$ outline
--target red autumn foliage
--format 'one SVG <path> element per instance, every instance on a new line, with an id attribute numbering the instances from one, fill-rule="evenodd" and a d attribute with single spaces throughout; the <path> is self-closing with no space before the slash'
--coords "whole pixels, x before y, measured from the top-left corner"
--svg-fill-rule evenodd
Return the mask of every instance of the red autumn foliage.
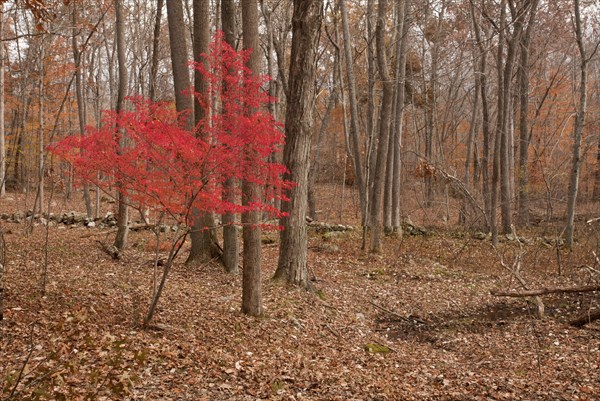
<path id="1" fill-rule="evenodd" d="M 205 96 L 195 95 L 206 111 L 210 110 L 192 133 L 184 129 L 183 118 L 188 117 L 175 111 L 166 103 L 156 103 L 137 97 L 128 98 L 129 106 L 120 112 L 105 111 L 100 128 L 87 127 L 85 134 L 68 137 L 50 146 L 51 151 L 73 164 L 77 176 L 82 180 L 99 186 L 104 191 L 110 194 L 118 182 L 132 206 L 146 207 L 165 212 L 186 224 L 192 206 L 202 211 L 240 213 L 250 210 L 262 210 L 277 218 L 282 213 L 272 206 L 271 200 L 278 198 L 283 199 L 282 190 L 292 184 L 281 177 L 286 168 L 281 164 L 270 162 L 268 156 L 279 151 L 284 143 L 284 135 L 279 124 L 264 106 L 273 100 L 260 88 L 268 77 L 252 75 L 246 64 L 250 52 L 237 52 L 224 42 L 221 34 L 217 34 L 210 47 L 210 54 L 205 55 L 205 63 L 193 65 L 203 76 L 210 88 Z M 269 188 L 262 199 L 255 199 L 246 206 L 224 200 L 222 183 L 229 178 L 251 181 Z M 125 138 L 125 146 L 120 150 L 121 138 Z"/>

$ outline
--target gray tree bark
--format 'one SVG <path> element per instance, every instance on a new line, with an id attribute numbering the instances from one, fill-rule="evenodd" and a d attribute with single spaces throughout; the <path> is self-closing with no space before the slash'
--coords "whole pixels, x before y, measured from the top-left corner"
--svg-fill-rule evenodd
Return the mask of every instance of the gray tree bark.
<path id="1" fill-rule="evenodd" d="M 391 225 L 391 232 L 398 236 L 402 235 L 401 216 L 401 159 L 402 143 L 404 124 L 405 85 L 406 75 L 406 56 L 408 44 L 409 20 L 409 6 L 405 0 L 398 5 L 398 27 L 399 39 L 396 48 L 396 79 L 393 130 L 393 138 L 392 142 L 393 152 L 392 196 Z"/>
<path id="2" fill-rule="evenodd" d="M 371 234 L 372 232 L 370 251 L 374 253 L 381 253 L 382 243 L 383 219 L 382 212 L 383 189 L 385 177 L 387 154 L 389 143 L 391 116 L 393 100 L 393 85 L 390 74 L 388 65 L 385 40 L 385 19 L 387 11 L 387 0 L 380 0 L 379 2 L 375 37 L 376 41 L 376 47 L 377 61 L 383 92 L 381 103 L 380 121 L 379 130 L 379 137 L 372 192 L 370 198 L 370 219 L 372 226 Z"/>
<path id="3" fill-rule="evenodd" d="M 498 227 L 497 218 L 498 192 L 501 175 L 500 164 L 502 160 L 501 154 L 502 131 L 502 127 L 504 107 L 504 96 L 502 96 L 502 90 L 504 87 L 504 77 L 502 65 L 502 61 L 504 58 L 504 49 L 506 22 L 506 0 L 501 0 L 500 4 L 501 10 L 498 31 L 497 60 L 497 75 L 498 83 L 497 106 L 497 113 L 492 171 L 491 206 L 491 212 L 490 221 L 492 236 L 492 243 L 497 246 L 498 240 Z"/>
<path id="4" fill-rule="evenodd" d="M 153 31 L 152 52 L 151 64 L 150 68 L 149 89 L 149 99 L 153 102 L 156 98 L 156 89 L 158 68 L 159 58 L 159 45 L 161 30 L 162 11 L 164 6 L 164 0 L 158 0 L 156 10 L 155 23 Z"/>
<path id="5" fill-rule="evenodd" d="M 520 57 L 518 69 L 519 81 L 519 158 L 517 179 L 518 181 L 518 222 L 523 226 L 529 226 L 529 172 L 528 165 L 529 161 L 528 157 L 529 147 L 529 83 L 529 49 L 537 10 L 538 0 L 533 0 L 531 6 L 527 27 L 524 35 L 522 39 L 519 43 L 520 47 Z"/>
<path id="6" fill-rule="evenodd" d="M 238 273 L 239 255 L 239 251 L 238 230 L 235 219 L 235 214 L 231 213 L 226 213 L 222 215 L 223 229 L 223 264 L 228 273 Z M 221 19 L 225 42 L 229 44 L 232 48 L 235 48 L 235 8 L 232 0 L 221 0 Z M 238 184 L 234 178 L 227 178 L 224 184 L 224 201 L 233 203 L 236 202 L 235 190 Z"/>
<path id="7" fill-rule="evenodd" d="M 243 234 L 243 267 L 242 312 L 254 316 L 259 316 L 263 314 L 262 299 L 261 272 L 261 230 L 259 226 L 260 218 L 260 211 L 253 210 L 242 214 Z M 243 48 L 253 50 L 247 64 L 253 74 L 259 74 L 261 68 L 259 46 L 259 35 L 258 30 L 259 18 L 257 2 L 250 0 L 242 0 L 242 14 Z M 242 205 L 247 205 L 260 200 L 262 196 L 261 189 L 257 184 L 244 180 L 242 184 Z"/>
<path id="8" fill-rule="evenodd" d="M 125 49 L 124 26 L 122 4 L 122 0 L 115 0 L 115 12 L 116 16 L 115 33 L 115 38 L 117 50 L 118 81 L 117 100 L 115 110 L 118 114 L 122 110 L 127 84 L 127 74 Z M 117 231 L 114 243 L 115 247 L 120 250 L 124 249 L 127 243 L 128 233 L 128 202 L 120 183 L 117 186 L 118 207 L 117 224 Z M 120 141 L 119 145 L 120 149 L 126 146 L 126 139 L 123 132 L 120 136 Z"/>
<path id="9" fill-rule="evenodd" d="M 188 92 L 190 88 L 190 78 L 188 62 L 188 54 L 186 37 L 187 33 L 185 27 L 183 16 L 183 9 L 182 0 L 166 0 L 166 5 L 168 22 L 169 38 L 175 95 L 176 110 L 183 113 L 187 113 L 185 127 L 188 131 L 192 132 L 194 126 L 192 98 Z"/>
<path id="10" fill-rule="evenodd" d="M 361 159 L 359 135 L 359 117 L 357 99 L 356 80 L 354 72 L 354 63 L 352 53 L 352 42 L 350 37 L 348 19 L 346 5 L 344 0 L 339 0 L 339 4 L 342 17 L 342 26 L 344 41 L 344 48 L 346 68 L 346 75 L 348 83 L 348 93 L 350 108 L 350 131 L 352 155 L 356 180 L 359 191 L 360 202 L 361 208 L 362 224 L 365 225 L 366 221 L 367 190 L 365 184 L 362 161 Z"/>
<path id="11" fill-rule="evenodd" d="M 479 82 L 479 86 L 481 102 L 483 145 L 481 161 L 482 189 L 482 194 L 486 218 L 485 229 L 491 229 L 491 221 L 492 215 L 496 209 L 492 209 L 489 170 L 489 164 L 491 141 L 491 121 L 489 107 L 487 84 L 487 59 L 488 51 L 481 34 L 481 30 L 478 17 L 475 13 L 474 1 L 470 1 L 470 10 L 477 48 L 479 49 L 478 59 L 479 57 L 478 67 L 476 71 L 475 77 Z"/>
<path id="12" fill-rule="evenodd" d="M 296 183 L 295 187 L 289 189 L 287 194 L 291 201 L 282 204 L 282 211 L 289 214 L 279 220 L 284 229 L 280 234 L 280 249 L 275 279 L 281 279 L 290 284 L 308 288 L 307 269 L 307 238 L 305 217 L 307 209 L 307 194 L 309 162 L 313 121 L 313 112 L 315 97 L 315 87 L 316 65 L 321 23 L 323 16 L 322 2 L 318 0 L 294 0 L 294 8 L 292 20 L 292 46 L 290 59 L 289 90 L 287 102 L 285 131 L 286 139 L 283 155 L 283 162 L 290 172 L 286 178 Z"/>
<path id="13" fill-rule="evenodd" d="M 572 163 L 569 182 L 566 215 L 566 245 L 572 249 L 574 241 L 574 224 L 576 204 L 578 192 L 579 181 L 581 162 L 581 144 L 583 131 L 585 124 L 587 105 L 587 92 L 588 70 L 589 59 L 585 48 L 581 17 L 580 0 L 574 0 L 575 29 L 576 41 L 580 57 L 580 78 L 579 99 L 576 112 L 576 116 L 573 134 Z"/>
<path id="14" fill-rule="evenodd" d="M 74 62 L 76 70 L 75 71 L 75 81 L 76 97 L 78 114 L 79 130 L 82 135 L 85 131 L 85 126 L 86 122 L 85 109 L 83 97 L 81 63 L 81 53 L 79 49 L 77 37 L 77 14 L 78 6 L 73 3 L 72 18 L 72 49 Z M 83 196 L 86 209 L 86 213 L 89 218 L 93 217 L 93 210 L 88 183 L 84 183 L 83 188 Z"/>
<path id="15" fill-rule="evenodd" d="M 4 197 L 6 193 L 6 156 L 5 133 L 5 81 L 4 77 L 5 69 L 5 55 L 3 43 L 1 39 L 3 38 L 4 17 L 4 13 L 0 13 L 0 197 Z M 1 299 L 0 302 L 0 315 L 1 317 L 2 310 Z M 0 276 L 0 300 L 1 298 L 1 278 Z M 1 265 L 0 269 L 2 269 Z"/>
<path id="16" fill-rule="evenodd" d="M 216 235 L 215 221 L 213 213 L 200 211 L 192 207 L 191 249 L 186 263 L 190 264 L 197 263 L 205 263 L 219 256 Z M 193 0 L 193 57 L 196 62 L 203 62 L 199 54 L 208 52 L 208 44 L 210 39 L 209 18 L 209 0 Z M 198 101 L 193 101 L 194 117 L 189 126 L 189 130 L 193 131 L 195 126 L 204 118 L 206 112 L 200 105 Z M 200 72 L 194 71 L 194 90 L 201 94 L 206 92 L 206 87 Z M 187 49 L 183 54 L 177 57 L 178 61 L 185 60 L 179 67 L 182 71 L 185 67 L 185 72 L 189 77 L 189 68 L 187 64 Z M 179 41 L 183 43 L 178 51 L 183 51 L 185 46 L 185 26 L 178 28 Z M 197 136 L 209 140 L 204 132 L 196 132 Z M 169 16 L 168 4 L 171 0 L 167 0 L 167 11 Z M 183 14 L 181 14 L 181 24 L 183 24 Z M 179 11 L 176 17 L 179 21 Z"/>

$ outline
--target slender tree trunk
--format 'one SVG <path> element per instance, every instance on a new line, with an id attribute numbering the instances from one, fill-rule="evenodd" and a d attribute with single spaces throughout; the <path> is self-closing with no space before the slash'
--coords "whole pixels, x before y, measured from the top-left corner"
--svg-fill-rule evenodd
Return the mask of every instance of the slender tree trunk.
<path id="1" fill-rule="evenodd" d="M 600 135 L 598 135 L 598 140 L 596 154 L 596 166 L 595 179 L 593 196 L 593 200 L 596 201 L 600 201 Z"/>
<path id="2" fill-rule="evenodd" d="M 242 300 L 242 312 L 254 316 L 259 316 L 263 314 L 262 299 L 261 272 L 261 244 L 260 213 L 259 209 L 242 213 L 243 235 L 243 277 Z M 253 50 L 247 64 L 253 74 L 259 74 L 261 68 L 259 46 L 259 38 L 258 29 L 259 19 L 257 2 L 252 0 L 242 0 L 243 48 Z M 261 189 L 257 184 L 244 180 L 242 184 L 242 205 L 247 205 L 260 200 L 262 196 Z"/>
<path id="3" fill-rule="evenodd" d="M 323 139 L 328 128 L 332 111 L 338 102 L 338 93 L 337 89 L 339 68 L 336 67 L 339 65 L 339 51 L 337 51 L 334 59 L 332 75 L 331 91 L 329 97 L 326 110 L 322 119 L 320 128 L 317 136 L 317 140 L 315 145 L 314 156 L 311 163 L 308 178 L 308 190 L 307 194 L 308 210 L 308 216 L 317 221 L 317 215 L 315 193 L 316 178 L 318 174 L 319 163 L 321 155 L 321 150 Z"/>
<path id="4" fill-rule="evenodd" d="M 186 263 L 204 263 L 219 256 L 219 251 L 216 245 L 217 240 L 216 235 L 215 221 L 213 213 L 200 211 L 193 207 L 192 212 L 193 220 L 190 236 L 192 244 L 188 258 Z M 194 0 L 193 4 L 194 8 L 193 13 L 193 29 L 194 37 L 193 46 L 194 60 L 197 62 L 202 62 L 201 53 L 207 53 L 208 49 L 209 35 L 209 5 L 208 0 Z M 194 101 L 194 118 L 190 125 L 190 131 L 203 119 L 207 111 L 203 110 L 198 101 Z M 194 79 L 194 87 L 196 92 L 201 94 L 206 92 L 205 84 L 200 73 L 195 70 Z M 185 43 L 185 38 L 186 33 L 183 27 L 179 27 L 179 39 Z M 205 132 L 197 132 L 197 135 L 207 140 Z M 178 60 L 180 59 L 187 58 L 187 49 L 185 54 L 177 56 Z M 180 66 L 181 69 L 186 68 L 186 72 L 189 77 L 188 66 L 185 64 Z M 179 15 L 177 11 L 175 14 Z M 169 4 L 170 0 L 166 3 Z"/>
<path id="5" fill-rule="evenodd" d="M 497 106 L 497 114 L 494 145 L 494 152 L 492 170 L 491 208 L 491 214 L 490 219 L 492 235 L 492 242 L 495 246 L 498 242 L 498 228 L 497 217 L 498 195 L 499 184 L 501 175 L 500 167 L 501 159 L 502 125 L 504 109 L 504 96 L 502 96 L 502 90 L 504 87 L 504 77 L 502 65 L 502 61 L 504 58 L 504 47 L 506 23 L 506 0 L 501 0 L 500 6 L 501 8 L 501 13 L 498 31 L 497 60 L 497 73 L 498 83 Z"/>
<path id="6" fill-rule="evenodd" d="M 82 85 L 81 62 L 81 53 L 79 49 L 77 38 L 78 34 L 77 29 L 77 13 L 78 7 L 74 2 L 72 13 L 72 49 L 75 68 L 75 83 L 77 107 L 78 111 L 79 132 L 84 135 L 86 120 Z M 89 184 L 84 183 L 83 188 L 83 196 L 86 209 L 86 213 L 89 218 L 93 217 L 93 211 L 89 188 Z"/>
<path id="7" fill-rule="evenodd" d="M 533 0 L 531 6 L 530 15 L 525 34 L 520 42 L 520 58 L 518 74 L 519 76 L 519 102 L 520 106 L 519 113 L 519 161 L 517 178 L 518 182 L 518 220 L 521 226 L 529 226 L 529 169 L 528 171 L 529 134 L 529 48 L 531 40 L 531 36 L 535 22 L 538 0 Z"/>
<path id="8" fill-rule="evenodd" d="M 512 232 L 512 187 L 511 166 L 513 165 L 511 155 L 512 151 L 511 130 L 511 114 L 512 109 L 511 102 L 512 78 L 517 45 L 522 35 L 523 17 L 525 11 L 523 7 L 514 18 L 513 25 L 513 31 L 507 47 L 507 54 L 503 72 L 504 76 L 502 81 L 503 87 L 499 94 L 502 97 L 501 102 L 501 108 L 498 113 L 500 120 L 500 128 L 497 133 L 501 135 L 500 146 L 501 203 L 502 219 L 502 228 L 504 233 Z"/>
<path id="9" fill-rule="evenodd" d="M 187 33 L 185 27 L 183 15 L 183 7 L 182 0 L 167 0 L 166 2 L 169 36 L 169 44 L 170 42 L 176 108 L 178 112 L 186 113 L 185 124 L 186 130 L 192 132 L 194 128 L 194 105 L 191 97 L 188 92 L 190 88 L 190 78 L 188 62 L 187 40 L 186 39 Z M 210 237 L 206 235 L 204 228 L 203 213 L 194 208 L 192 211 L 192 229 L 190 235 L 192 244 L 188 258 L 186 263 L 206 262 L 212 258 L 210 253 L 211 245 Z"/>
<path id="10" fill-rule="evenodd" d="M 382 82 L 383 92 L 381 106 L 379 132 L 379 137 L 373 185 L 370 204 L 370 218 L 372 225 L 371 252 L 376 253 L 381 252 L 382 221 L 382 204 L 383 190 L 386 168 L 386 159 L 389 143 L 389 138 L 391 117 L 393 98 L 393 86 L 388 65 L 385 40 L 385 19 L 387 11 L 387 0 L 380 0 L 379 3 L 375 37 L 376 41 L 376 52 L 380 78 Z"/>
<path id="11" fill-rule="evenodd" d="M 0 197 L 4 197 L 6 193 L 6 176 L 7 178 L 6 170 L 6 156 L 5 133 L 5 82 L 5 55 L 3 41 L 3 29 L 4 13 L 0 11 Z M 1 292 L 2 279 L 0 276 L 0 300 L 2 295 Z M 1 317 L 2 310 L 1 299 L 0 302 L 0 315 Z M 0 270 L 4 267 L 0 266 Z"/>
<path id="12" fill-rule="evenodd" d="M 587 94 L 588 66 L 589 60 L 585 49 L 581 17 L 580 4 L 579 0 L 574 0 L 575 28 L 576 40 L 580 56 L 580 77 L 579 100 L 577 107 L 573 136 L 572 163 L 569 182 L 567 203 L 566 216 L 567 221 L 566 228 L 566 245 L 572 249 L 574 241 L 574 228 L 575 212 L 579 181 L 581 161 L 581 147 L 582 135 L 585 123 L 587 104 Z"/>
<path id="13" fill-rule="evenodd" d="M 470 172 L 473 155 L 473 150 L 475 142 L 475 138 L 478 130 L 479 114 L 480 81 L 481 82 L 477 75 L 478 71 L 478 64 L 477 55 L 473 54 L 473 63 L 475 74 L 475 83 L 473 105 L 472 113 L 470 123 L 465 162 L 465 169 L 463 179 L 464 183 L 467 188 L 471 187 L 470 179 L 471 175 Z M 459 217 L 459 224 L 468 225 L 467 215 L 469 200 L 464 196 L 461 202 Z M 472 50 L 475 53 L 475 49 Z"/>
<path id="14" fill-rule="evenodd" d="M 231 273 L 237 273 L 239 262 L 239 252 L 238 229 L 236 225 L 235 214 L 231 213 L 226 213 L 222 215 L 223 229 L 223 263 L 226 270 Z M 221 0 L 221 19 L 225 42 L 229 44 L 232 48 L 235 48 L 235 7 L 232 0 Z M 227 178 L 224 184 L 224 201 L 232 203 L 236 203 L 236 195 L 237 181 L 233 178 Z"/>
<path id="15" fill-rule="evenodd" d="M 122 4 L 122 0 L 115 0 L 115 14 L 116 18 L 115 29 L 115 38 L 117 50 L 117 62 L 119 79 L 117 93 L 117 101 L 115 110 L 118 114 L 122 110 L 127 84 L 127 75 L 125 50 L 124 25 Z M 128 201 L 123 190 L 122 183 L 117 183 L 118 206 L 117 223 L 117 231 L 114 243 L 115 247 L 120 250 L 124 249 L 127 243 L 128 233 Z M 119 148 L 122 150 L 126 145 L 126 140 L 124 132 L 121 132 L 119 136 Z M 118 131 L 121 127 L 116 127 Z"/>
<path id="16" fill-rule="evenodd" d="M 185 27 L 183 16 L 183 9 L 182 0 L 166 0 L 166 4 L 168 23 L 169 37 L 175 96 L 176 110 L 181 113 L 186 113 L 185 128 L 192 133 L 194 127 L 193 108 L 193 104 L 192 99 L 189 93 L 190 85 L 190 78 L 188 62 L 188 51 L 186 38 L 187 34 Z"/>
<path id="17" fill-rule="evenodd" d="M 470 1 L 470 7 L 471 17 L 476 40 L 476 44 L 479 51 L 479 59 L 478 68 L 476 72 L 476 78 L 479 82 L 479 87 L 481 99 L 482 124 L 483 144 L 481 163 L 481 174 L 482 194 L 486 218 L 485 225 L 485 229 L 488 230 L 492 228 L 492 215 L 496 209 L 492 209 L 489 170 L 489 160 L 491 141 L 491 123 L 487 90 L 487 57 L 488 51 L 483 41 L 480 26 L 475 11 L 474 2 Z"/>
<path id="18" fill-rule="evenodd" d="M 38 122 L 39 126 L 38 133 L 38 191 L 36 199 L 36 205 L 34 205 L 34 214 L 37 210 L 40 214 L 43 212 L 44 198 L 44 172 L 45 168 L 44 159 L 44 153 L 45 149 L 44 140 L 44 109 L 45 105 L 44 98 L 44 82 L 45 68 L 44 63 L 45 55 L 43 39 L 40 42 L 39 86 L 38 103 L 39 101 L 38 116 Z"/>
<path id="19" fill-rule="evenodd" d="M 286 138 L 283 155 L 283 163 L 290 170 L 286 178 L 297 184 L 288 191 L 289 202 L 282 204 L 282 211 L 288 214 L 279 221 L 284 228 L 280 235 L 280 247 L 278 265 L 275 275 L 275 279 L 284 279 L 287 283 L 303 287 L 308 287 L 306 259 L 307 259 L 307 238 L 305 217 L 307 209 L 307 194 L 309 162 L 313 121 L 313 111 L 315 99 L 315 87 L 316 67 L 321 23 L 323 16 L 322 2 L 318 0 L 294 0 L 294 8 L 292 20 L 292 43 L 289 79 L 289 92 L 287 101 L 285 130 Z"/>
<path id="20" fill-rule="evenodd" d="M 152 50 L 152 54 L 150 70 L 149 87 L 149 99 L 152 101 L 156 100 L 156 89 L 158 68 L 159 58 L 159 45 L 161 29 L 162 12 L 164 4 L 164 0 L 158 0 L 157 4 L 156 13 L 155 23 L 153 33 Z"/>
<path id="21" fill-rule="evenodd" d="M 377 127 L 376 123 L 377 119 L 375 105 L 376 65 L 376 56 L 373 24 L 375 7 L 374 0 L 367 0 L 366 22 L 367 24 L 367 62 L 367 111 L 366 120 L 365 157 L 364 175 L 365 179 L 365 198 L 362 243 L 361 250 L 367 250 L 367 236 L 368 230 L 372 225 L 370 218 L 371 201 L 369 196 L 372 190 L 373 182 L 373 173 L 376 157 L 374 157 L 377 141 L 377 137 L 376 133 Z"/>
<path id="22" fill-rule="evenodd" d="M 396 50 L 396 78 L 397 76 L 394 121 L 394 138 L 393 142 L 394 152 L 393 176 L 392 183 L 392 232 L 397 235 L 402 235 L 401 216 L 401 179 L 402 155 L 401 157 L 404 125 L 404 114 L 406 75 L 406 60 L 408 44 L 408 39 L 410 14 L 408 1 L 404 0 L 399 6 L 398 10 L 399 14 L 398 20 L 399 24 L 398 31 L 400 35 L 398 44 Z"/>
<path id="23" fill-rule="evenodd" d="M 367 192 L 363 172 L 363 167 L 361 157 L 359 135 L 359 117 L 357 99 L 356 81 L 354 71 L 354 63 L 352 53 L 352 45 L 349 30 L 349 26 L 345 0 L 339 0 L 339 4 L 342 17 L 342 25 L 344 41 L 344 47 L 346 67 L 346 73 L 348 84 L 348 93 L 350 109 L 350 129 L 354 168 L 355 176 L 359 191 L 360 202 L 361 208 L 362 224 L 366 225 L 366 216 Z"/>

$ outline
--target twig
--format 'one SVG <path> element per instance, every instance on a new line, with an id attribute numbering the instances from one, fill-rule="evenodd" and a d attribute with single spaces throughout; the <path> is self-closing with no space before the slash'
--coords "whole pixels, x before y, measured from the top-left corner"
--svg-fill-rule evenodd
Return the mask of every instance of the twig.
<path id="1" fill-rule="evenodd" d="M 339 338 L 340 337 L 342 336 L 327 324 L 325 322 L 323 325 L 335 336 Z"/>
<path id="2" fill-rule="evenodd" d="M 527 284 L 525 280 L 521 277 L 520 271 L 522 259 L 526 252 L 521 241 L 520 241 L 515 229 L 514 226 L 511 226 L 513 235 L 516 239 L 519 246 L 519 253 L 515 257 L 515 259 L 511 268 L 505 263 L 503 255 L 502 256 L 494 245 L 494 250 L 495 250 L 500 262 L 501 266 L 511 273 L 512 277 L 516 278 L 521 285 L 524 290 L 528 291 L 529 289 Z M 545 313 L 545 307 L 540 297 L 535 295 L 535 302 L 537 306 L 539 318 L 543 318 Z"/>
<path id="3" fill-rule="evenodd" d="M 368 301 L 370 304 L 383 311 L 400 319 L 405 321 L 409 322 L 412 321 L 408 318 L 390 310 L 383 307 L 377 304 L 372 301 Z"/>
<path id="4" fill-rule="evenodd" d="M 19 374 L 12 389 L 10 394 L 2 401 L 10 400 L 15 394 L 15 392 L 23 376 L 24 371 L 32 355 L 34 349 L 33 340 L 33 334 L 34 326 L 35 322 L 30 324 L 30 332 L 29 351 L 27 356 L 20 369 Z"/>

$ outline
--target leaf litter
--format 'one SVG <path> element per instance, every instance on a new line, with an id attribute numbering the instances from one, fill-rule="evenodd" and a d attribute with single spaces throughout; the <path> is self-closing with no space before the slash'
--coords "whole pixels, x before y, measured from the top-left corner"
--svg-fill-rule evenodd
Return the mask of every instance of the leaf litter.
<path id="1" fill-rule="evenodd" d="M 272 281 L 278 252 L 277 246 L 263 246 L 263 289 L 265 316 L 253 319 L 240 313 L 241 277 L 225 274 L 217 264 L 188 267 L 179 258 L 169 278 L 152 326 L 144 331 L 138 326 L 149 304 L 152 286 L 152 234 L 144 231 L 131 232 L 131 243 L 122 260 L 113 260 L 100 249 L 86 227 L 49 227 L 48 280 L 45 295 L 39 291 L 44 258 L 45 227 L 37 227 L 31 235 L 24 236 L 20 225 L 6 225 L 13 233 L 6 235 L 8 250 L 5 283 L 4 319 L 0 325 L 0 399 L 47 400 L 411 400 L 588 400 L 600 399 L 600 326 L 597 321 L 579 330 L 568 325 L 569 319 L 589 308 L 598 308 L 598 294 L 556 295 L 544 297 L 550 316 L 540 321 L 528 300 L 491 297 L 489 289 L 516 286 L 501 267 L 488 242 L 452 237 L 452 233 L 440 231 L 431 236 L 386 240 L 382 256 L 361 253 L 358 233 L 327 240 L 337 247 L 323 252 L 319 233 L 310 236 L 308 261 L 316 292 L 293 289 Z M 564 253 L 561 262 L 566 273 L 560 277 L 533 266 L 541 259 L 552 263 L 556 250 L 536 245 L 528 255 L 523 270 L 532 287 L 558 285 L 567 282 L 586 283 L 589 278 L 579 266 L 589 262 L 589 252 Z M 515 251 L 514 243 L 500 245 L 507 254 Z"/>

